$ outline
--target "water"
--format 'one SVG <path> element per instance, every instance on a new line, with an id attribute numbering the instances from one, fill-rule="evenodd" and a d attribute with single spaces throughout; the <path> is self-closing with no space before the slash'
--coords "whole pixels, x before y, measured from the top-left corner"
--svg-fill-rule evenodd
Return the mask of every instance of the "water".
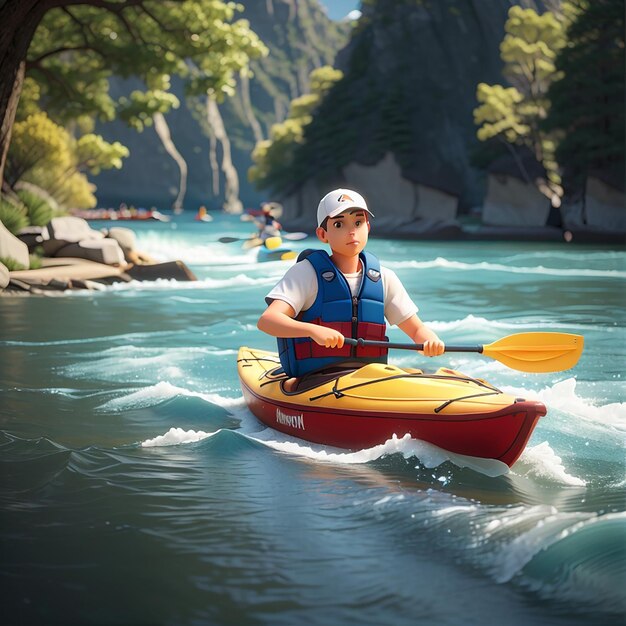
<path id="1" fill-rule="evenodd" d="M 103 292 L 0 298 L 0 456 L 3 623 L 8 624 L 377 624 L 621 624 L 626 618 L 626 552 L 624 352 L 626 254 L 609 248 L 552 244 L 411 242 L 371 238 L 368 248 L 397 272 L 420 307 L 420 315 L 449 343 L 488 343 L 513 332 L 536 330 L 581 333 L 587 344 L 576 368 L 555 374 L 521 374 L 477 354 L 447 355 L 440 363 L 486 379 L 508 392 L 541 399 L 548 407 L 521 458 L 511 471 L 456 465 L 453 456 L 411 440 L 394 439 L 370 450 L 347 452 L 290 439 L 264 427 L 245 409 L 238 383 L 235 357 L 240 344 L 272 350 L 274 341 L 255 329 L 265 294 L 289 266 L 283 262 L 257 263 L 253 251 L 215 241 L 221 236 L 245 236 L 251 226 L 225 216 L 205 225 L 184 217 L 170 223 L 136 223 L 140 247 L 159 259 L 182 258 L 201 279 L 194 284 L 171 281 L 112 286 Z M 423 365 L 414 354 L 397 351 L 390 359 L 397 365 Z M 402 332 L 392 328 L 390 339 L 404 342 Z"/>

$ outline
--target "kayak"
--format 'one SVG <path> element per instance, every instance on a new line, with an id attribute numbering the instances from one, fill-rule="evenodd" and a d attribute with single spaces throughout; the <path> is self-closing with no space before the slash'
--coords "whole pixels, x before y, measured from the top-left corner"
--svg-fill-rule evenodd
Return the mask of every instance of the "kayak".
<path id="1" fill-rule="evenodd" d="M 258 248 L 257 258 L 257 262 L 279 261 L 294 260 L 298 256 L 298 252 L 281 245 L 274 249 L 269 249 L 263 245 Z"/>
<path id="2" fill-rule="evenodd" d="M 241 346 L 238 355 L 238 371 L 243 395 L 249 409 L 261 422 L 278 431 L 307 441 L 350 450 L 360 450 L 383 443 L 395 435 L 400 438 L 406 434 L 454 453 L 497 460 L 512 466 L 522 453 L 540 417 L 546 415 L 546 407 L 540 402 L 517 397 L 504 393 L 484 380 L 470 377 L 460 372 L 445 368 L 429 373 L 417 369 L 374 363 L 351 369 L 337 369 L 303 377 L 294 391 L 286 392 L 282 383 L 287 379 L 276 353 Z"/>

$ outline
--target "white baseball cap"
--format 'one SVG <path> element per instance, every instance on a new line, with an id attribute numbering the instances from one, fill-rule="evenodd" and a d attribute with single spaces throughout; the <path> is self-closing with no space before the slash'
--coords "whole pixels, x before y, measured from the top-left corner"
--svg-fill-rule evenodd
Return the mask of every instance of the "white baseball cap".
<path id="1" fill-rule="evenodd" d="M 374 217 L 374 215 L 368 208 L 365 200 L 362 195 L 355 191 L 349 189 L 339 188 L 328 193 L 322 198 L 318 206 L 317 213 L 318 228 L 327 217 L 333 217 L 347 210 L 353 208 L 362 209 Z"/>

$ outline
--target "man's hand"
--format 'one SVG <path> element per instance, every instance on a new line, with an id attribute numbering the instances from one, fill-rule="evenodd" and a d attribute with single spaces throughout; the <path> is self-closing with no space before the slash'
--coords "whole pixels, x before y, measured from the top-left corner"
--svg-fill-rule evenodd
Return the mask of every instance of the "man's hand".
<path id="1" fill-rule="evenodd" d="M 344 336 L 338 331 L 327 327 L 316 325 L 312 325 L 309 337 L 318 344 L 330 348 L 341 348 L 344 344 Z"/>
<path id="2" fill-rule="evenodd" d="M 445 352 L 445 343 L 438 338 L 436 339 L 430 339 L 423 342 L 423 348 L 422 352 L 425 356 L 429 357 L 438 356 Z"/>

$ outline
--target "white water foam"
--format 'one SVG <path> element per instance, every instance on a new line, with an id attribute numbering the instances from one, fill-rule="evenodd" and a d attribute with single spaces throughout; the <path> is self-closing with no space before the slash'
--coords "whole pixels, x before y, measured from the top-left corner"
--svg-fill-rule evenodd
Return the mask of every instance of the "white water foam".
<path id="1" fill-rule="evenodd" d="M 347 452 L 337 448 L 306 443 L 279 433 L 269 428 L 265 428 L 253 434 L 237 431 L 239 435 L 260 443 L 278 451 L 318 461 L 342 464 L 366 464 L 391 454 L 401 453 L 405 459 L 416 458 L 427 468 L 435 468 L 448 461 L 461 468 L 468 468 L 488 476 L 498 476 L 508 473 L 509 469 L 505 464 L 495 460 L 484 459 L 457 454 L 444 450 L 426 442 L 413 439 L 407 434 L 400 438 L 395 435 L 384 443 L 373 447 L 355 452 Z M 142 442 L 141 446 L 169 446 L 198 441 L 216 434 L 199 431 L 185 431 L 179 428 L 172 428 L 163 435 Z"/>
<path id="2" fill-rule="evenodd" d="M 227 248 L 223 243 L 213 242 L 195 244 L 190 244 L 189 239 L 185 237 L 181 238 L 178 234 L 169 234 L 165 236 L 161 233 L 147 232 L 149 233 L 138 233 L 137 240 L 137 248 L 145 252 L 158 261 L 167 261 L 173 259 L 179 259 L 189 265 L 224 265 L 253 263 L 257 264 L 252 252 L 243 254 L 241 248 L 237 248 L 235 244 L 230 244 Z"/>
<path id="3" fill-rule="evenodd" d="M 543 442 L 537 445 L 527 447 L 514 465 L 513 472 L 518 475 L 535 479 L 546 479 L 550 482 L 555 482 L 570 486 L 582 487 L 587 484 L 585 480 L 569 474 L 566 471 L 561 458 L 555 453 L 547 442 Z"/>
<path id="4" fill-rule="evenodd" d="M 172 398 L 185 396 L 199 398 L 207 402 L 231 410 L 245 407 L 244 397 L 232 398 L 225 397 L 215 393 L 194 392 L 187 389 L 175 386 L 168 382 L 163 381 L 156 384 L 111 400 L 97 407 L 96 410 L 104 412 L 120 412 L 157 405 Z"/>
<path id="5" fill-rule="evenodd" d="M 517 254 L 505 257 L 501 260 L 516 262 L 520 260 L 527 262 L 529 259 L 542 258 L 551 258 L 567 260 L 570 263 L 574 262 L 603 261 L 620 261 L 622 265 L 626 264 L 626 256 L 623 252 L 615 251 L 598 251 L 586 253 L 581 252 L 577 247 L 576 249 L 561 252 L 557 251 L 526 251 L 522 254 Z"/>
<path id="6" fill-rule="evenodd" d="M 612 403 L 601 406 L 597 406 L 590 401 L 581 397 L 576 394 L 576 379 L 572 377 L 559 382 L 538 392 L 526 389 L 502 387 L 503 391 L 516 395 L 522 395 L 529 399 L 541 400 L 549 408 L 561 411 L 585 421 L 588 426 L 596 427 L 609 432 L 623 436 L 626 431 L 626 403 L 622 402 Z"/>
<path id="7" fill-rule="evenodd" d="M 541 265 L 530 267 L 519 267 L 487 262 L 471 263 L 449 260 L 442 257 L 429 261 L 384 261 L 384 265 L 393 269 L 449 269 L 465 271 L 492 271 L 519 274 L 530 274 L 556 276 L 571 276 L 595 278 L 626 278 L 626 271 L 615 270 L 575 269 L 548 268 Z"/>
<path id="8" fill-rule="evenodd" d="M 107 291 L 120 292 L 133 292 L 151 290 L 215 290 L 222 289 L 226 287 L 242 287 L 258 285 L 272 285 L 277 281 L 277 276 L 263 276 L 259 278 L 253 278 L 245 274 L 239 274 L 235 276 L 223 279 L 217 279 L 207 278 L 195 281 L 180 281 L 173 279 L 158 279 L 154 281 L 133 281 L 126 283 L 114 283 L 107 287 Z"/>
<path id="9" fill-rule="evenodd" d="M 208 433 L 203 431 L 187 430 L 187 431 L 181 428 L 171 428 L 168 432 L 163 435 L 158 436 L 152 439 L 147 439 L 141 443 L 141 447 L 162 447 L 196 442 L 212 436 L 220 432 Z"/>
<path id="10" fill-rule="evenodd" d="M 504 321 L 497 319 L 493 320 L 471 314 L 463 318 L 449 321 L 428 320 L 428 326 L 439 332 L 477 332 L 493 334 L 495 330 L 522 332 L 540 329 L 549 329 L 553 331 L 574 330 L 590 330 L 608 332 L 623 332 L 622 328 L 614 326 L 562 323 L 556 323 L 534 318 L 527 320 L 518 318 L 514 321 Z"/>

